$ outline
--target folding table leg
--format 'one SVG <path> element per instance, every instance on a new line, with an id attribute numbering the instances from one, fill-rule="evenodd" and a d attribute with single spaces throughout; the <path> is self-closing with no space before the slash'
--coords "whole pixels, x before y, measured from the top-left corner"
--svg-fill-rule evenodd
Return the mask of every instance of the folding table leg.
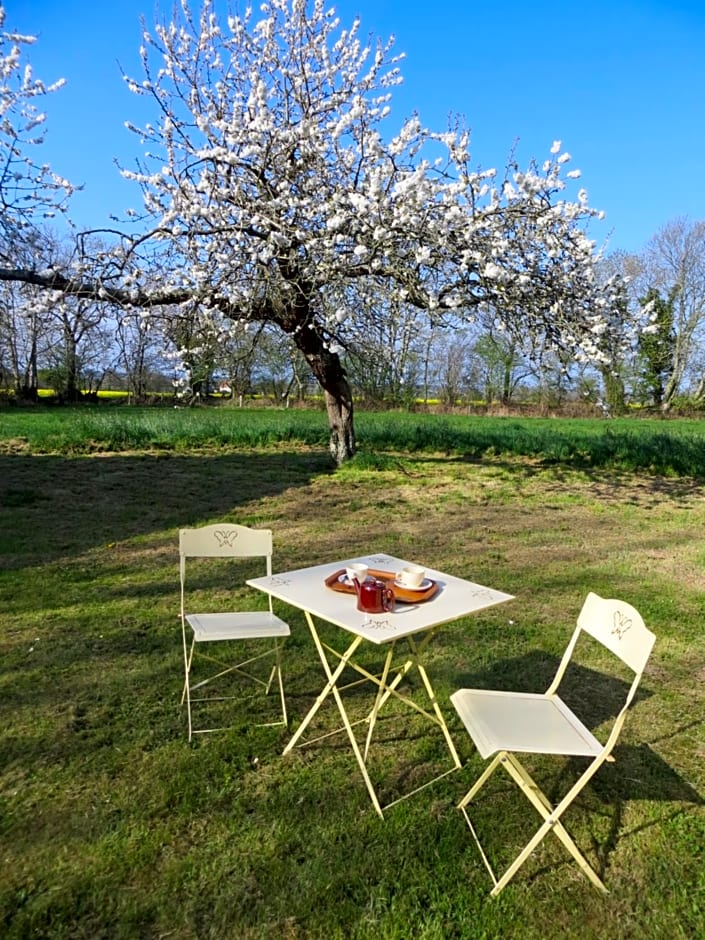
<path id="1" fill-rule="evenodd" d="M 432 637 L 434 631 L 429 631 L 418 646 L 411 636 L 407 638 L 412 655 L 398 671 L 391 683 L 387 684 L 384 690 L 380 687 L 374 713 L 376 715 L 387 700 L 394 693 L 396 688 L 403 678 L 409 673 L 413 666 L 417 668 L 435 715 L 436 722 L 441 729 L 449 751 L 454 763 L 454 769 L 459 768 L 462 762 L 459 757 L 442 712 L 438 704 L 435 692 L 429 679 L 424 666 L 420 660 L 420 656 Z M 368 738 L 372 735 L 370 731 Z"/>
<path id="2" fill-rule="evenodd" d="M 352 727 L 349 720 L 341 697 L 336 686 L 333 686 L 332 691 L 339 710 L 352 747 L 369 794 L 375 809 L 379 816 L 383 819 L 383 812 L 374 788 L 368 773 L 365 762 L 361 753 Z"/>
<path id="3" fill-rule="evenodd" d="M 417 647 L 411 638 L 406 637 L 413 655 L 395 670 L 395 676 L 391 683 L 387 685 L 380 698 L 378 712 L 393 693 L 394 694 L 397 687 L 415 665 L 418 665 L 418 657 L 423 650 L 428 644 L 435 631 L 431 630 L 424 635 L 423 641 Z"/>
<path id="4" fill-rule="evenodd" d="M 285 747 L 283 754 L 289 753 L 299 740 L 306 728 L 310 723 L 327 697 L 335 688 L 335 684 L 347 665 L 350 658 L 362 641 L 363 637 L 357 637 L 345 652 L 335 670 L 331 671 L 313 621 L 309 612 L 304 611 L 317 650 L 327 676 L 328 681 L 293 736 Z"/>
<path id="5" fill-rule="evenodd" d="M 370 797 L 377 813 L 383 818 L 382 808 L 367 770 L 366 762 L 376 721 L 381 709 L 392 695 L 415 709 L 428 719 L 440 727 L 453 761 L 453 767 L 449 770 L 413 791 L 414 793 L 460 767 L 461 763 L 436 698 L 435 693 L 424 667 L 419 661 L 419 656 L 429 641 L 433 631 L 428 631 L 418 646 L 407 636 L 412 654 L 401 666 L 391 669 L 396 643 L 392 642 L 387 652 L 381 677 L 370 673 L 352 659 L 363 638 L 358 636 L 342 654 L 322 643 L 311 614 L 304 611 L 314 643 L 328 680 L 309 712 L 284 750 L 284 755 L 292 750 L 327 697 L 332 694 L 336 703 Z M 373 708 L 364 720 L 369 726 L 363 754 L 360 749 L 352 727 L 360 721 L 351 723 L 337 685 L 338 680 L 347 666 L 378 686 Z M 414 666 L 418 668 L 433 711 L 426 710 L 411 699 L 397 691 L 398 685 Z M 340 660 L 333 671 L 326 655 L 326 648 Z M 406 795 L 386 805 L 391 806 L 410 795 Z M 389 682 L 389 674 L 394 671 L 394 678 Z"/>
<path id="6" fill-rule="evenodd" d="M 383 819 L 383 812 L 370 778 L 356 738 L 341 697 L 336 684 L 338 678 L 348 664 L 350 659 L 362 640 L 362 637 L 357 637 L 342 656 L 339 665 L 332 672 L 311 616 L 306 610 L 305 614 L 324 670 L 328 678 L 328 682 L 291 742 L 286 747 L 284 754 L 291 748 L 304 728 L 311 720 L 328 694 L 333 694 L 361 772 L 374 807 L 379 816 Z"/>
<path id="7" fill-rule="evenodd" d="M 371 740 L 377 716 L 383 700 L 383 694 L 386 687 L 390 667 L 395 650 L 396 643 L 394 641 L 388 650 L 383 669 L 382 675 L 379 683 L 374 705 L 372 711 L 368 717 L 369 724 L 364 753 L 364 760 L 366 761 L 368 756 Z"/>
<path id="8" fill-rule="evenodd" d="M 444 737 L 449 751 L 457 769 L 461 766 L 461 761 L 458 755 L 444 718 L 437 701 L 434 690 L 429 680 L 424 667 L 420 662 L 417 662 L 417 668 L 420 674 L 435 714 Z"/>

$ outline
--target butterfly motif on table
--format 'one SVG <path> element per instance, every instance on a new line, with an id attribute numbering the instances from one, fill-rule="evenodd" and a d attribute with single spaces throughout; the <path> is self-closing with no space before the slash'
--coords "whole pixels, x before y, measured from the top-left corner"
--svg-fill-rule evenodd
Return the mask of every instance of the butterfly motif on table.
<path id="1" fill-rule="evenodd" d="M 230 531 L 226 530 L 217 530 L 213 533 L 215 538 L 221 548 L 226 547 L 233 547 L 234 542 L 238 536 L 238 532 L 234 530 Z"/>
<path id="2" fill-rule="evenodd" d="M 617 635 L 618 639 L 622 639 L 625 633 L 629 630 L 632 625 L 632 620 L 619 611 L 615 611 L 613 615 L 613 627 L 611 633 Z"/>
<path id="3" fill-rule="evenodd" d="M 365 617 L 362 622 L 361 626 L 362 628 L 383 629 L 388 629 L 394 626 L 386 618 L 382 619 L 374 619 L 369 617 Z"/>

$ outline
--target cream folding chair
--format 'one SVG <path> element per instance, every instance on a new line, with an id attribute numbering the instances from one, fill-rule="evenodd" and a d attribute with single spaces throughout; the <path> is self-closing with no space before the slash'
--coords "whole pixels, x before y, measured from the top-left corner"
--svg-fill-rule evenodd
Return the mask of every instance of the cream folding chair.
<path id="1" fill-rule="evenodd" d="M 282 719 L 268 724 L 288 724 L 281 668 L 281 646 L 284 638 L 290 635 L 290 626 L 274 614 L 270 595 L 268 611 L 189 613 L 186 609 L 186 563 L 188 558 L 244 558 L 263 557 L 266 561 L 266 574 L 272 576 L 272 534 L 270 530 L 254 529 L 234 524 L 216 524 L 197 528 L 179 530 L 181 614 L 185 678 L 181 702 L 187 705 L 189 742 L 194 734 L 222 730 L 217 728 L 193 728 L 192 705 L 197 702 L 223 701 L 233 697 L 220 695 L 198 698 L 194 698 L 192 693 L 233 672 L 245 677 L 264 687 L 267 694 L 275 678 L 279 689 Z M 196 659 L 209 661 L 221 667 L 216 673 L 192 685 L 191 675 L 196 645 L 222 641 L 247 641 L 251 640 L 270 640 L 265 649 L 236 664 L 227 664 L 199 650 Z M 251 665 L 264 657 L 274 656 L 274 664 L 267 680 L 250 671 Z M 192 633 L 190 644 L 187 636 L 190 627 Z"/>
<path id="2" fill-rule="evenodd" d="M 502 890 L 550 830 L 563 844 L 595 887 L 606 893 L 606 887 L 579 850 L 561 822 L 564 812 L 605 761 L 614 759 L 611 755 L 656 639 L 633 607 L 619 600 L 604 599 L 591 592 L 586 598 L 575 629 L 552 683 L 545 694 L 463 689 L 453 693 L 451 700 L 482 758 L 495 757 L 459 804 L 494 884 L 491 894 L 495 896 Z M 588 634 L 617 656 L 634 674 L 624 705 L 618 713 L 604 744 L 595 737 L 558 695 L 558 689 L 582 632 Z M 465 808 L 500 765 L 505 769 L 543 819 L 543 824 L 499 879 L 495 875 Z M 554 808 L 517 757 L 518 753 L 547 754 L 590 758 L 589 764 L 577 781 Z"/>

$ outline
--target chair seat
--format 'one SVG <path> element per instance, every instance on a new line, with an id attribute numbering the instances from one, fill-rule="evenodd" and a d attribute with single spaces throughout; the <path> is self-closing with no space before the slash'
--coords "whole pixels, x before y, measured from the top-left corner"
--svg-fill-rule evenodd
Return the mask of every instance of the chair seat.
<path id="1" fill-rule="evenodd" d="M 290 635 L 290 628 L 287 623 L 268 611 L 247 612 L 198 613 L 187 614 L 185 618 L 192 628 L 196 642 L 255 639 L 271 637 L 282 637 Z"/>
<path id="2" fill-rule="evenodd" d="M 591 733 L 557 695 L 462 689 L 451 695 L 451 700 L 482 758 L 486 758 L 498 751 L 557 754 L 596 757 L 604 747 Z"/>

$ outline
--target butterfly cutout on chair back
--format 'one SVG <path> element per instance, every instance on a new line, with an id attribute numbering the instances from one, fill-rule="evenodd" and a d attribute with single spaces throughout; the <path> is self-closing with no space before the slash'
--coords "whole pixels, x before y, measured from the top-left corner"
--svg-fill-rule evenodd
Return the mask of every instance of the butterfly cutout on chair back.
<path id="1" fill-rule="evenodd" d="M 233 547 L 234 542 L 237 538 L 239 533 L 235 530 L 217 530 L 213 533 L 215 538 L 221 548 L 226 547 Z"/>
<path id="2" fill-rule="evenodd" d="M 632 619 L 618 611 L 614 611 L 613 618 L 613 627 L 611 633 L 616 635 L 621 640 L 625 633 L 629 630 L 632 625 Z"/>

